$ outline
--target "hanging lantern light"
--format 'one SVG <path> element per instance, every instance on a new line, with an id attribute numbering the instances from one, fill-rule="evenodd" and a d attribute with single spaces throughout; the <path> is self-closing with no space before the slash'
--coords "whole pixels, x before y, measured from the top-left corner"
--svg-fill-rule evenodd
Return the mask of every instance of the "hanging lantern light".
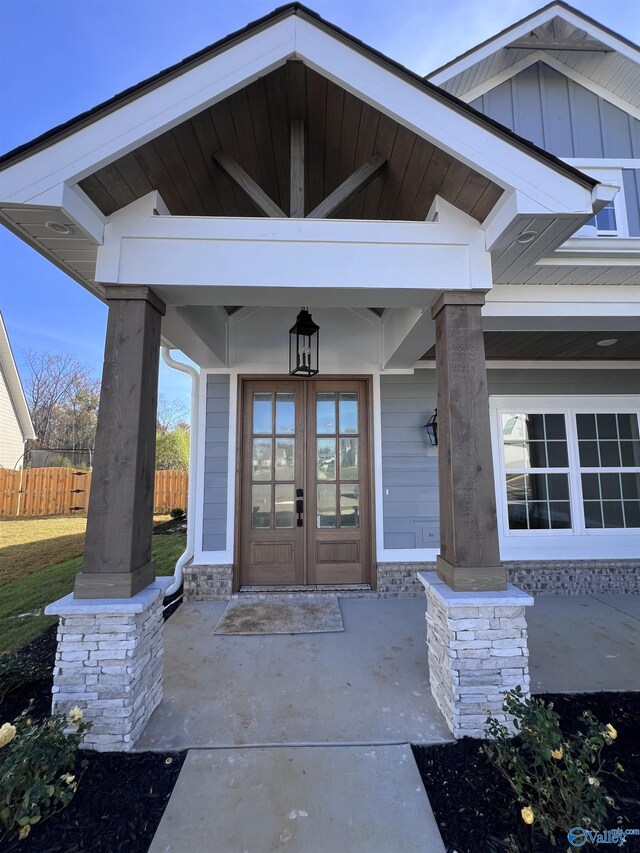
<path id="1" fill-rule="evenodd" d="M 298 315 L 296 322 L 289 331 L 289 375 L 313 376 L 319 372 L 319 326 L 314 323 L 308 310 L 303 308 Z"/>
<path id="2" fill-rule="evenodd" d="M 434 413 L 425 425 L 425 429 L 426 429 L 429 440 L 432 446 L 438 446 L 438 436 L 437 413 L 437 409 L 435 409 Z"/>

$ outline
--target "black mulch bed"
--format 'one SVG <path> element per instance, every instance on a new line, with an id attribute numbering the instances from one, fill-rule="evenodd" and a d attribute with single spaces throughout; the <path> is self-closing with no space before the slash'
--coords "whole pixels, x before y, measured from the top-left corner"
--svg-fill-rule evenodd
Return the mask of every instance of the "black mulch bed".
<path id="1" fill-rule="evenodd" d="M 541 853 L 558 850 L 566 851 L 570 846 L 566 838 L 555 848 L 536 827 L 527 827 L 520 818 L 520 805 L 515 805 L 510 787 L 481 752 L 481 741 L 465 738 L 455 743 L 430 747 L 414 746 L 413 752 L 435 816 L 448 853 L 502 853 L 506 851 Z M 608 777 L 604 783 L 619 808 L 610 810 L 608 825 L 599 829 L 640 829 L 640 693 L 600 693 L 567 695 L 546 694 L 538 698 L 553 702 L 564 732 L 574 730 L 583 710 L 590 710 L 603 724 L 610 723 L 618 730 L 617 740 L 604 751 L 608 769 L 613 770 L 615 762 L 620 762 L 625 772 L 618 778 Z M 628 836 L 624 850 L 640 850 L 640 837 Z M 606 848 L 619 849 L 613 844 Z M 509 846 L 509 835 L 514 842 Z"/>
<path id="2" fill-rule="evenodd" d="M 146 853 L 163 814 L 187 752 L 126 754 L 118 753 L 98 753 L 82 750 L 79 757 L 88 759 L 89 765 L 81 779 L 76 794 L 68 807 L 34 828 L 26 840 L 0 840 L 0 853 L 23 851 L 31 853 L 72 853 L 76 851 L 90 851 L 94 853 Z M 49 715 L 51 710 L 52 671 L 56 647 L 56 626 L 54 625 L 20 651 L 36 655 L 43 662 L 52 665 L 47 679 L 24 686 L 8 695 L 0 705 L 0 723 L 14 720 L 33 700 L 32 717 L 39 720 Z M 181 590 L 171 597 L 175 604 L 163 612 L 166 620 L 180 604 Z"/>

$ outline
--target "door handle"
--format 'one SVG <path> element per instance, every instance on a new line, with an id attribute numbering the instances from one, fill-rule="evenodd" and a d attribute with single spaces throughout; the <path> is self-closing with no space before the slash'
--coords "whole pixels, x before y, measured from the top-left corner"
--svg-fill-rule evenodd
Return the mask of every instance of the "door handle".
<path id="1" fill-rule="evenodd" d="M 304 503 L 303 496 L 303 489 L 300 488 L 296 490 L 297 501 L 296 499 L 297 526 L 302 528 L 303 524 Z"/>

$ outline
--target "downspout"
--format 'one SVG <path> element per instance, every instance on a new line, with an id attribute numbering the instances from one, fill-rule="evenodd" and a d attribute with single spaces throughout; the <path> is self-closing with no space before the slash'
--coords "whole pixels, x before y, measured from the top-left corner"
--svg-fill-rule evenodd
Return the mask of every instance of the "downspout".
<path id="1" fill-rule="evenodd" d="M 174 580 L 165 592 L 165 596 L 175 593 L 183 582 L 183 569 L 187 562 L 194 557 L 195 549 L 195 523 L 196 501 L 196 471 L 198 446 L 199 418 L 199 372 L 190 366 L 171 357 L 169 346 L 161 346 L 162 360 L 170 367 L 191 376 L 192 387 L 191 394 L 191 419 L 189 465 L 188 501 L 187 516 L 187 540 L 185 550 L 178 559 L 174 571 Z"/>

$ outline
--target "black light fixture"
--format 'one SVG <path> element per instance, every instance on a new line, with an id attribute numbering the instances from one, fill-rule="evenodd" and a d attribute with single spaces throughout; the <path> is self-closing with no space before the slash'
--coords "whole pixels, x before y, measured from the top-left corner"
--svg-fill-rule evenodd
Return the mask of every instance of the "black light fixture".
<path id="1" fill-rule="evenodd" d="M 431 444 L 433 446 L 438 446 L 438 437 L 437 414 L 437 409 L 435 409 L 434 413 L 425 425 L 425 428 Z"/>
<path id="2" fill-rule="evenodd" d="M 289 375 L 313 376 L 319 373 L 319 326 L 313 322 L 312 318 L 307 309 L 303 308 L 298 315 L 296 322 L 289 331 Z"/>

